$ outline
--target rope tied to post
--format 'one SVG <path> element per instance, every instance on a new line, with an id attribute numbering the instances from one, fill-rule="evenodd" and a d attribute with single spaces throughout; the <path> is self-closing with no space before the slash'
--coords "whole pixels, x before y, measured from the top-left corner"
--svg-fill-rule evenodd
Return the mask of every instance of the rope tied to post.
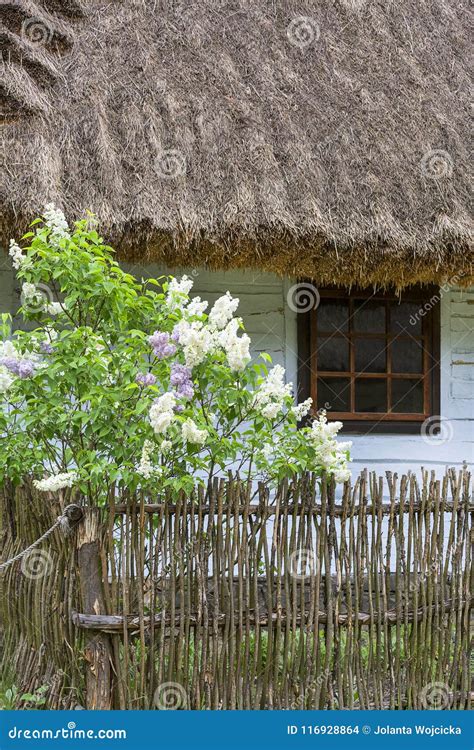
<path id="1" fill-rule="evenodd" d="M 83 511 L 81 507 L 75 504 L 70 504 L 64 508 L 62 514 L 58 517 L 53 525 L 40 537 L 28 547 L 10 559 L 0 564 L 0 573 L 7 568 L 25 557 L 44 542 L 52 535 L 56 528 L 60 528 L 62 534 L 66 537 L 70 534 L 77 523 L 82 519 Z"/>

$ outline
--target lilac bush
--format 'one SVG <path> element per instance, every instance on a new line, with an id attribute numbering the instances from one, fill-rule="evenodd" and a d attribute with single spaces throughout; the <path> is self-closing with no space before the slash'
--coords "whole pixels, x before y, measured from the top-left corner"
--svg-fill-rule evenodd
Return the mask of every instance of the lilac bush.
<path id="1" fill-rule="evenodd" d="M 0 346 L 0 478 L 20 482 L 25 475 L 33 475 L 38 488 L 51 492 L 74 485 L 93 503 L 103 502 L 112 483 L 117 487 L 191 491 L 197 482 L 204 482 L 231 469 L 248 478 L 274 482 L 305 471 L 331 474 L 338 483 L 348 479 L 349 443 L 336 440 L 342 423 L 329 423 L 323 412 L 301 427 L 301 420 L 310 418 L 311 400 L 297 405 L 281 365 L 272 366 L 269 355 L 261 355 L 259 361 L 251 362 L 250 340 L 237 313 L 239 301 L 226 292 L 210 307 L 198 297 L 191 298 L 192 280 L 186 277 L 138 280 L 121 269 L 113 258 L 113 250 L 102 242 L 91 215 L 69 227 L 63 214 L 50 205 L 20 242 L 11 241 L 10 257 L 24 291 L 22 313 L 30 330 L 12 330 L 9 314 L 2 315 L 3 342 Z"/>

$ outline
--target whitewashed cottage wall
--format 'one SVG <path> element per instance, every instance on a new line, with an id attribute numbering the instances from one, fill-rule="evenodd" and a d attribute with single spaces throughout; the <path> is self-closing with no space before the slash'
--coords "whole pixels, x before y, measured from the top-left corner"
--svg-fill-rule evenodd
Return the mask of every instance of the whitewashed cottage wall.
<path id="1" fill-rule="evenodd" d="M 453 436 L 447 441 L 432 438 L 427 442 L 420 436 L 371 435 L 348 438 L 353 440 L 353 466 L 355 473 L 365 466 L 380 471 L 391 470 L 400 473 L 423 466 L 440 470 L 446 465 L 460 466 L 463 461 L 474 462 L 474 288 L 463 290 L 454 288 L 442 293 L 441 307 L 441 416 L 450 422 L 448 427 Z M 211 302 L 227 290 L 240 298 L 240 312 L 252 341 L 254 354 L 265 351 L 272 355 L 274 363 L 282 364 L 286 369 L 289 381 L 297 383 L 297 314 L 287 304 L 288 291 L 294 282 L 281 279 L 275 275 L 256 271 L 211 272 L 199 269 L 169 270 L 179 276 L 184 272 L 194 278 L 194 292 Z M 18 289 L 11 271 L 8 259 L 0 256 L 0 311 L 13 310 L 18 306 Z M 139 276 L 154 276 L 167 272 L 161 267 L 124 264 L 126 268 Z"/>
<path id="2" fill-rule="evenodd" d="M 0 249 L 0 312 L 12 312 L 14 308 L 14 277 L 11 268 L 11 263 L 9 257 Z"/>

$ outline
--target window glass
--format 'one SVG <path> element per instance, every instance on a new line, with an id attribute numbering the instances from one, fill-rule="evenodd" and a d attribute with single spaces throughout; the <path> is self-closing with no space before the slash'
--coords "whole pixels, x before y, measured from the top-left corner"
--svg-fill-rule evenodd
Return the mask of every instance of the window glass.
<path id="1" fill-rule="evenodd" d="M 334 336 L 329 338 L 318 338 L 317 365 L 319 371 L 350 371 L 349 354 L 349 341 L 344 338 Z"/>
<path id="2" fill-rule="evenodd" d="M 355 412 L 383 413 L 387 411 L 387 380 L 379 378 L 356 378 L 355 383 Z"/>
<path id="3" fill-rule="evenodd" d="M 355 355 L 355 370 L 358 372 L 373 372 L 378 373 L 386 371 L 386 339 L 359 338 L 354 339 Z"/>
<path id="4" fill-rule="evenodd" d="M 322 298 L 319 303 L 317 315 L 318 327 L 318 332 L 327 332 L 331 333 L 336 331 L 345 332 L 349 330 L 348 322 L 349 316 L 349 305 L 348 300 L 329 300 Z"/>
<path id="5" fill-rule="evenodd" d="M 390 308 L 390 329 L 393 334 L 417 335 L 421 335 L 422 331 L 422 316 L 419 314 L 422 309 L 422 303 L 412 302 L 398 302 L 394 301 Z"/>
<path id="6" fill-rule="evenodd" d="M 384 300 L 379 300 L 364 299 L 360 300 L 354 300 L 353 330 L 357 332 L 378 333 L 385 333 L 386 325 L 386 309 Z"/>
<path id="7" fill-rule="evenodd" d="M 392 411 L 396 413 L 423 413 L 423 381 L 419 381 L 411 379 L 392 379 Z"/>
<path id="8" fill-rule="evenodd" d="M 397 339 L 392 342 L 391 349 L 392 362 L 391 367 L 393 373 L 423 373 L 423 340 L 401 339 Z"/>
<path id="9" fill-rule="evenodd" d="M 318 409 L 323 409 L 341 412 L 346 412 L 350 411 L 350 379 L 337 377 L 331 378 L 325 378 L 323 377 L 318 379 L 317 392 L 317 405 Z"/>

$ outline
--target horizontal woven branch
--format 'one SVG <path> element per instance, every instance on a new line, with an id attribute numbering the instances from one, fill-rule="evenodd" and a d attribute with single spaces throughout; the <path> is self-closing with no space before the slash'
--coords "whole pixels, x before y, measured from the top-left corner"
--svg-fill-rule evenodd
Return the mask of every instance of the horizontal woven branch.
<path id="1" fill-rule="evenodd" d="M 152 616 L 147 615 L 142 618 L 137 614 L 125 615 L 96 615 L 73 612 L 71 616 L 73 624 L 84 629 L 115 633 L 120 632 L 125 628 L 132 631 L 139 630 L 142 625 L 146 629 L 163 625 L 168 627 L 173 625 L 177 630 L 184 620 L 192 626 L 204 625 L 204 618 L 194 613 L 186 614 L 176 614 L 174 618 L 169 615 L 156 614 Z M 367 625 L 379 623 L 386 623 L 391 625 L 418 622 L 429 618 L 436 613 L 449 612 L 453 603 L 449 600 L 442 606 L 436 605 L 421 607 L 414 611 L 405 613 L 394 610 L 370 614 L 363 612 L 348 614 L 340 614 L 336 617 L 330 617 L 329 622 L 344 626 L 353 625 L 357 621 L 359 625 Z M 240 613 L 236 612 L 233 616 L 234 623 L 239 621 L 241 617 L 251 626 L 268 627 L 270 623 L 289 623 L 293 626 L 306 626 L 324 625 L 328 623 L 328 616 L 326 612 L 320 611 L 309 618 L 309 613 L 298 614 L 295 619 L 292 613 L 272 613 L 269 618 L 266 614 L 258 617 L 254 612 Z M 229 615 L 222 613 L 216 616 L 210 613 L 205 621 L 209 628 L 213 625 L 220 627 L 225 627 L 229 620 Z M 457 600 L 456 608 L 463 607 L 467 602 Z"/>
<path id="2" fill-rule="evenodd" d="M 357 516 L 363 512 L 367 515 L 376 514 L 387 516 L 391 514 L 408 513 L 432 513 L 440 511 L 440 507 L 429 503 L 423 504 L 406 502 L 401 508 L 400 503 L 390 504 L 357 506 L 353 508 L 337 505 L 331 508 L 327 505 L 324 509 L 321 505 L 288 504 L 283 507 L 265 506 L 257 503 L 246 505 L 239 505 L 238 509 L 226 504 L 225 509 L 226 514 L 230 512 L 241 515 L 272 516 L 283 511 L 288 514 L 305 515 L 320 515 L 324 513 L 333 517 L 346 517 Z M 109 506 L 109 509 L 118 515 L 143 511 L 148 514 L 161 514 L 164 510 L 168 513 L 176 512 L 179 507 L 175 504 L 162 504 L 146 504 L 142 506 L 138 504 L 129 505 L 121 504 L 114 506 Z M 212 507 L 208 505 L 200 507 L 195 503 L 189 503 L 189 512 L 193 511 L 207 516 L 211 512 L 217 516 L 217 506 Z M 453 502 L 448 502 L 443 507 L 444 512 L 449 513 L 459 509 L 459 505 L 455 510 Z M 474 512 L 474 505 L 469 505 L 468 512 Z"/>

